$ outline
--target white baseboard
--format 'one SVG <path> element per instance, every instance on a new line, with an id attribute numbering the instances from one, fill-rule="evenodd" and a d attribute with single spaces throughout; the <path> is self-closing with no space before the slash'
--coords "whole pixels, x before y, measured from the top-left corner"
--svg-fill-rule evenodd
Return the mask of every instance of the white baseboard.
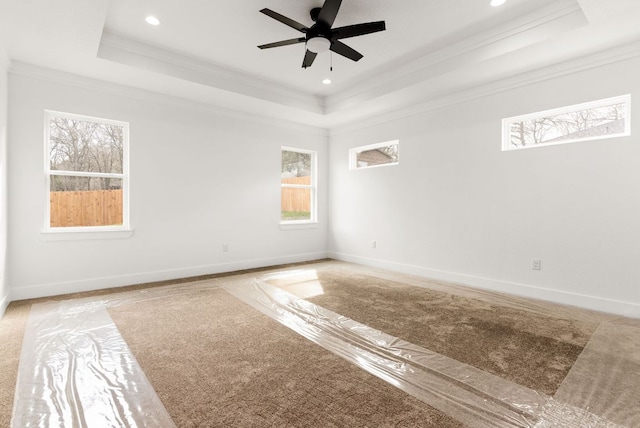
<path id="1" fill-rule="evenodd" d="M 44 297 L 124 286 L 153 282 L 221 273 L 292 263 L 319 260 L 327 257 L 327 252 L 310 253 L 259 259 L 246 260 L 202 266 L 191 267 L 176 269 L 97 278 L 89 278 L 82 280 L 31 285 L 12 288 L 10 297 L 12 301 Z"/>
<path id="2" fill-rule="evenodd" d="M 635 318 L 640 318 L 640 305 L 638 304 L 579 294 L 498 280 L 457 273 L 443 271 L 417 266 L 341 253 L 333 252 L 328 252 L 328 257 L 339 260 L 384 269 L 397 272 L 431 279 L 449 282 L 476 288 L 494 291 L 518 296 L 531 298 L 573 306 L 619 315 Z"/>
<path id="3" fill-rule="evenodd" d="M 2 318 L 9 304 L 9 296 L 3 296 L 0 300 L 0 319 Z"/>

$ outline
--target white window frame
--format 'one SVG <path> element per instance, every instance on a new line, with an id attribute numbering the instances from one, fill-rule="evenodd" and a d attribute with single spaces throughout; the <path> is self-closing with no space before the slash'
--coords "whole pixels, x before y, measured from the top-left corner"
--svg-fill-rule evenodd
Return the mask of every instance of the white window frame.
<path id="1" fill-rule="evenodd" d="M 373 168 L 392 166 L 398 165 L 400 160 L 399 140 L 392 140 L 390 141 L 361 146 L 349 149 L 349 170 L 357 170 Z M 394 162 L 382 164 L 366 166 L 358 166 L 357 161 L 357 156 L 359 153 L 384 147 L 393 146 L 391 145 L 396 145 L 398 148 L 398 159 Z"/>
<path id="2" fill-rule="evenodd" d="M 130 226 L 129 179 L 129 123 L 121 121 L 50 110 L 45 110 L 44 121 L 45 146 L 44 155 L 44 172 L 45 180 L 44 205 L 45 209 L 43 233 L 46 239 L 58 239 L 55 235 L 63 237 L 59 239 L 85 239 L 126 238 L 133 234 Z M 122 174 L 114 173 L 100 173 L 90 172 L 50 170 L 50 118 L 65 118 L 82 121 L 118 126 L 123 128 L 123 157 Z M 123 198 L 123 225 L 97 226 L 61 227 L 50 227 L 50 187 L 51 177 L 56 175 L 69 176 L 118 178 L 122 180 Z"/>
<path id="3" fill-rule="evenodd" d="M 306 220 L 282 220 L 282 213 L 280 216 L 280 225 L 284 226 L 307 225 L 312 225 L 317 223 L 317 152 L 315 151 L 297 148 L 282 146 L 280 153 L 284 151 L 288 151 L 312 155 L 311 156 L 311 185 L 304 185 L 281 183 L 280 189 L 285 188 L 295 188 L 310 189 L 310 219 Z M 282 200 L 280 206 L 280 214 L 282 208 Z M 283 159 L 281 155 L 279 159 Z M 282 169 L 282 164 L 279 165 Z"/>
<path id="4" fill-rule="evenodd" d="M 592 101 L 538 112 L 506 118 L 502 120 L 502 151 L 511 151 L 525 149 L 580 142 L 606 139 L 627 136 L 631 135 L 631 94 Z M 622 133 L 584 137 L 531 145 L 527 146 L 513 146 L 511 143 L 511 128 L 512 124 L 533 119 L 538 119 L 551 116 L 608 106 L 621 103 L 625 103 L 625 129 Z"/>

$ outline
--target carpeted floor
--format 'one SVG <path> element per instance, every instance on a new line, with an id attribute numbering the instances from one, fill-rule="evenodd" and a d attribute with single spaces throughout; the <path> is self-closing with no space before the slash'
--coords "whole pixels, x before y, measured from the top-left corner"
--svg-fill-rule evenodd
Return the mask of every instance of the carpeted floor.
<path id="1" fill-rule="evenodd" d="M 76 293 L 28 300 L 11 302 L 0 320 L 0 427 L 9 427 L 11 419 L 17 377 L 23 337 L 29 313 L 32 305 L 40 303 L 85 298 L 106 296 L 133 291 L 187 283 L 203 280 L 221 278 L 258 273 L 274 269 L 283 269 L 298 266 L 312 266 L 325 260 L 320 260 L 315 262 L 301 263 L 295 263 L 264 268 L 250 269 L 229 273 L 205 275 L 196 277 L 142 284 L 80 293 Z"/>
<path id="2" fill-rule="evenodd" d="M 109 312 L 178 427 L 460 427 L 458 422 L 308 341 L 282 325 L 254 310 L 222 290 L 212 290 L 182 297 L 153 300 L 111 308 Z"/>
<path id="3" fill-rule="evenodd" d="M 407 285 L 345 270 L 319 270 L 316 275 L 324 293 L 307 299 L 320 306 L 392 335 L 545 394 L 553 395 L 582 351 L 593 331 L 589 331 L 590 327 L 573 320 L 549 317 L 484 302 L 478 300 Z M 281 279 L 269 281 L 273 285 L 280 286 L 286 289 L 300 281 L 295 275 Z"/>
<path id="4" fill-rule="evenodd" d="M 31 304 L 23 302 L 13 302 L 9 307 L 0 321 L 0 427 L 9 427 L 11 419 L 15 387 L 24 331 Z"/>
<path id="5" fill-rule="evenodd" d="M 165 406 L 178 427 L 456 427 L 463 426 L 451 416 L 433 408 L 312 343 L 217 287 L 194 292 L 151 299 L 135 300 L 109 308 L 109 313 Z M 501 299 L 474 298 L 456 293 L 446 293 L 447 285 L 431 288 L 410 286 L 396 275 L 394 280 L 340 262 L 326 262 L 302 266 L 301 275 L 269 276 L 269 283 L 288 290 L 307 286 L 315 292 L 304 297 L 320 306 L 464 363 L 548 395 L 554 394 L 582 351 L 598 322 L 585 322 L 579 317 L 566 316 L 567 312 L 522 310 L 528 303 L 520 298 L 518 305 L 505 304 Z M 12 303 L 0 323 L 0 425 L 9 426 L 23 332 L 31 304 L 50 299 Z M 55 299 L 94 296 L 118 296 L 121 291 L 160 287 L 165 284 L 146 284 L 141 286 L 61 297 Z M 265 277 L 261 270 L 248 274 L 246 278 Z M 213 284 L 223 284 L 226 278 L 215 274 Z M 313 280 L 308 279 L 308 271 L 313 271 Z"/>

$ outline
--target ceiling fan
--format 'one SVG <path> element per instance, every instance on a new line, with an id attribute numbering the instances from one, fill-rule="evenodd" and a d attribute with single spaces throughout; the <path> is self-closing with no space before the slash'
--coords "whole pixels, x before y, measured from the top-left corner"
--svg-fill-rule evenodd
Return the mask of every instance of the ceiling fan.
<path id="1" fill-rule="evenodd" d="M 386 30 L 385 21 L 379 21 L 352 25 L 336 28 L 331 28 L 337 16 L 342 0 L 326 0 L 321 8 L 317 7 L 310 10 L 311 19 L 316 23 L 309 27 L 282 15 L 267 8 L 263 8 L 260 12 L 280 22 L 305 34 L 306 36 L 257 46 L 261 49 L 265 49 L 302 43 L 306 42 L 306 52 L 301 67 L 306 68 L 312 65 L 318 53 L 329 50 L 357 62 L 364 56 L 339 40 Z"/>

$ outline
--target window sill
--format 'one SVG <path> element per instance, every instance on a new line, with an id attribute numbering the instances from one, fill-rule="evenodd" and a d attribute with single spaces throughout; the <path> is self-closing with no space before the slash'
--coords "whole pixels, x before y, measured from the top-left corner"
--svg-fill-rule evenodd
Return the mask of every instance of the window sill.
<path id="1" fill-rule="evenodd" d="M 128 239 L 134 235 L 134 230 L 99 230 L 81 231 L 75 230 L 71 231 L 63 230 L 51 230 L 41 232 L 42 239 L 46 241 L 63 241 L 86 240 L 120 239 Z"/>
<path id="2" fill-rule="evenodd" d="M 279 228 L 280 226 L 280 230 L 287 231 L 292 230 L 311 229 L 315 229 L 319 227 L 317 222 L 300 222 L 296 223 L 292 222 L 290 223 L 280 223 Z"/>

